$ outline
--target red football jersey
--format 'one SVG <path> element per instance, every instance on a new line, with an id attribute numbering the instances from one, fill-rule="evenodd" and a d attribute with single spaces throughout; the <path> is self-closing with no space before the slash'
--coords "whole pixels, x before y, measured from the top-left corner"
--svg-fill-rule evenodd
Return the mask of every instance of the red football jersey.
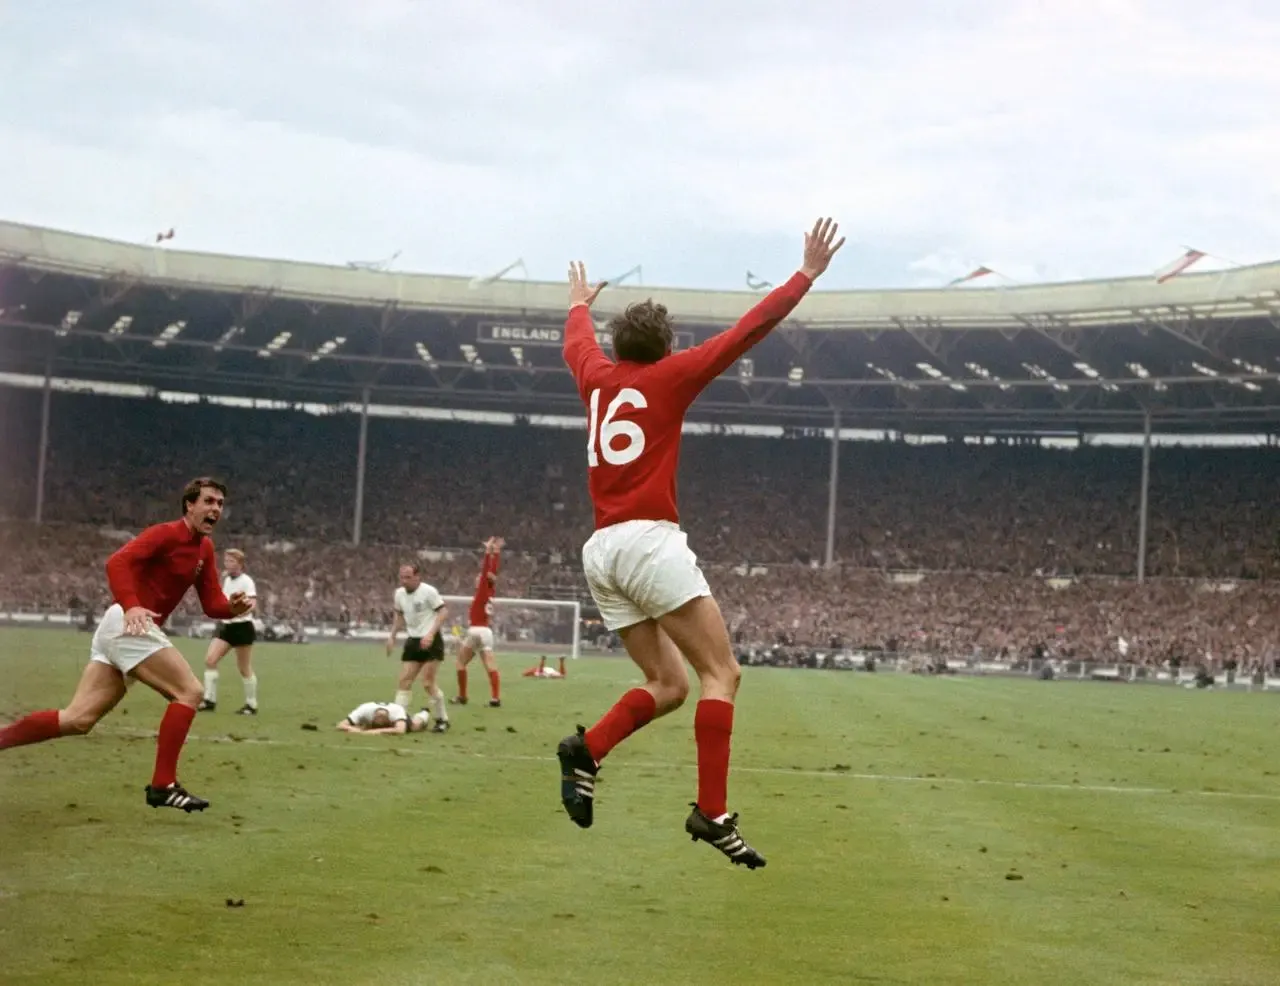
<path id="1" fill-rule="evenodd" d="M 491 603 L 496 591 L 492 577 L 496 578 L 499 568 L 499 555 L 486 553 L 470 608 L 469 623 L 471 627 L 488 627 L 491 615 Z"/>
<path id="2" fill-rule="evenodd" d="M 813 283 L 799 271 L 788 282 L 770 293 L 733 327 L 692 348 L 672 354 L 652 364 L 611 361 L 600 349 L 589 309 L 584 305 L 573 306 L 568 315 L 563 356 L 572 372 L 588 414 L 588 478 L 597 529 L 631 520 L 661 520 L 678 523 L 676 484 L 682 426 L 685 413 L 701 391 L 781 322 L 800 302 Z"/>
<path id="3" fill-rule="evenodd" d="M 159 614 L 157 623 L 163 625 L 190 587 L 195 585 L 204 611 L 211 619 L 230 620 L 234 615 L 219 583 L 213 540 L 194 531 L 182 520 L 150 526 L 114 553 L 105 564 L 108 580 L 114 600 L 127 610 L 139 605 Z"/>

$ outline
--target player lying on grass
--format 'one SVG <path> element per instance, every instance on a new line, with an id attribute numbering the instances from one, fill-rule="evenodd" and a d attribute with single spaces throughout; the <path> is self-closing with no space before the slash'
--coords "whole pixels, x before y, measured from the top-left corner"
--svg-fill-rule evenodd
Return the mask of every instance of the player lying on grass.
<path id="1" fill-rule="evenodd" d="M 606 357 L 599 346 L 589 308 L 604 285 L 590 286 L 582 263 L 570 267 L 570 306 L 564 338 L 564 357 L 578 386 L 588 416 L 588 483 L 595 514 L 595 532 L 583 547 L 582 560 L 588 584 L 606 627 L 620 634 L 628 653 L 644 674 L 646 683 L 627 692 L 595 725 L 563 740 L 558 746 L 562 804 L 573 821 L 584 829 L 592 824 L 595 781 L 600 762 L 619 743 L 652 720 L 681 706 L 690 690 L 685 658 L 698 674 L 701 693 L 694 716 L 698 774 L 697 799 L 684 827 L 694 840 L 707 841 L 734 862 L 755 869 L 766 860 L 740 836 L 736 816 L 727 812 L 727 782 L 735 699 L 741 675 L 721 612 L 678 524 L 676 482 L 683 418 L 698 394 L 792 312 L 844 242 L 832 220 L 819 220 L 805 237 L 802 268 L 747 313 L 735 326 L 688 350 L 672 353 L 673 329 L 666 308 L 650 301 L 634 304 L 610 323 L 615 361 Z"/>
<path id="2" fill-rule="evenodd" d="M 105 565 L 113 602 L 102 617 L 92 639 L 89 659 L 71 701 L 64 709 L 35 712 L 0 730 L 0 749 L 36 743 L 64 736 L 86 734 L 123 698 L 132 679 L 140 680 L 169 701 L 160 724 L 153 778 L 145 790 L 147 805 L 192 811 L 207 809 L 208 802 L 187 792 L 177 780 L 177 762 L 204 690 L 183 655 L 171 644 L 162 627 L 192 585 L 196 587 L 205 615 L 222 621 L 249 614 L 254 604 L 244 593 L 236 593 L 228 600 L 219 585 L 212 534 L 225 505 L 226 487 L 208 477 L 191 481 L 182 492 L 182 519 L 149 527 L 113 554 Z"/>
<path id="3" fill-rule="evenodd" d="M 398 735 L 426 730 L 429 722 L 429 712 L 425 709 L 411 717 L 400 704 L 390 703 L 367 702 L 358 706 L 345 718 L 335 725 L 338 730 L 350 733 L 382 735 Z"/>

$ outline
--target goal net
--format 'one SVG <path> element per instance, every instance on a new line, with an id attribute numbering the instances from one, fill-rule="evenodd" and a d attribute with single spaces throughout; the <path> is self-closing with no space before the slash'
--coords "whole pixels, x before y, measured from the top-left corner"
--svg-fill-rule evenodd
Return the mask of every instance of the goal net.
<path id="1" fill-rule="evenodd" d="M 581 603 L 573 600 L 549 600 L 499 597 L 493 600 L 490 625 L 494 633 L 496 650 L 579 657 L 581 636 Z M 444 599 L 450 613 L 446 626 L 446 640 L 455 648 L 466 633 L 471 597 L 445 595 Z"/>

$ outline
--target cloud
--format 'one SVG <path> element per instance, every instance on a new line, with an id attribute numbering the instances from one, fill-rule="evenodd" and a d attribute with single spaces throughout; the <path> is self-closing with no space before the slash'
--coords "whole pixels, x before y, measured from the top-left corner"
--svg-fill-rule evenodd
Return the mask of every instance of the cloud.
<path id="1" fill-rule="evenodd" d="M 646 282 L 737 288 L 745 269 L 780 273 L 796 262 L 800 233 L 817 213 L 837 215 L 852 239 L 828 286 L 908 285 L 954 277 L 983 262 L 1019 280 L 1151 272 L 1188 244 L 1244 263 L 1280 256 L 1277 102 L 1280 98 L 1280 10 L 1258 1 L 1212 10 L 1186 0 L 1079 0 L 1070 4 L 925 0 L 891 6 L 812 2 L 803 15 L 760 1 L 605 5 L 579 2 L 340 0 L 204 1 L 195 4 L 123 3 L 96 23 L 73 29 L 32 4 L 14 12 L 0 48 L 11 82 L 0 95 L 0 180 L 13 218 L 133 239 L 175 225 L 180 246 L 335 262 L 403 250 L 400 267 L 476 274 L 524 256 L 534 277 L 560 278 L 566 258 L 582 256 L 603 271 L 644 264 Z"/>

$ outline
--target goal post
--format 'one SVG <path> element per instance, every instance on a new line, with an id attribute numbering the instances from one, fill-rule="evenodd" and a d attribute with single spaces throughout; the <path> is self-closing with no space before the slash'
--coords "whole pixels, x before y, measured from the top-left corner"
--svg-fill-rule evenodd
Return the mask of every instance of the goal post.
<path id="1" fill-rule="evenodd" d="M 504 597 L 492 599 L 490 623 L 495 639 L 495 649 L 501 651 L 520 651 L 579 657 L 581 640 L 581 603 L 576 600 L 558 600 Z M 443 595 L 443 599 L 449 609 L 445 630 L 446 640 L 460 641 L 468 628 L 468 615 L 472 599 L 468 596 Z"/>

